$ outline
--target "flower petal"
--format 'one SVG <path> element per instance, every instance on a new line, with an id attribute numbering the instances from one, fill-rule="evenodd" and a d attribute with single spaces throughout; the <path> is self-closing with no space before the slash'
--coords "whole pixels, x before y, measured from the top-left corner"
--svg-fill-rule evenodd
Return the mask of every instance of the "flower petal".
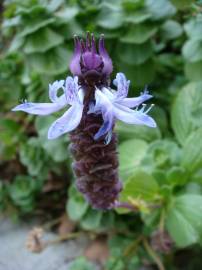
<path id="1" fill-rule="evenodd" d="M 77 76 L 73 78 L 70 76 L 69 75 L 66 79 L 65 86 L 65 94 L 68 104 L 69 104 L 73 105 L 75 102 L 79 102 L 79 98 L 78 93 L 79 91 L 78 78 Z"/>
<path id="2" fill-rule="evenodd" d="M 66 104 L 58 103 L 38 103 L 26 102 L 19 105 L 18 105 L 11 110 L 14 111 L 22 111 L 26 112 L 30 114 L 39 115 L 48 115 L 54 112 L 58 111 L 64 107 L 65 105 Z"/>
<path id="3" fill-rule="evenodd" d="M 103 93 L 107 96 L 109 100 L 113 103 L 116 98 L 116 93 L 118 92 L 112 89 L 109 89 L 105 87 L 103 87 L 102 90 Z"/>
<path id="4" fill-rule="evenodd" d="M 78 76 L 82 74 L 81 71 L 80 63 L 81 53 L 81 44 L 78 37 L 76 36 L 75 35 L 74 40 L 75 46 L 74 53 L 70 62 L 70 67 L 69 65 L 71 73 Z"/>
<path id="5" fill-rule="evenodd" d="M 54 139 L 60 136 L 65 133 L 69 132 L 75 129 L 79 124 L 81 120 L 84 106 L 78 103 L 75 103 L 72 107 L 65 112 L 62 117 L 61 117 L 54 122 L 49 129 L 48 134 L 48 139 Z"/>
<path id="6" fill-rule="evenodd" d="M 116 78 L 113 82 L 116 87 L 117 85 L 117 90 L 116 94 L 117 98 L 123 98 L 127 96 L 128 95 L 128 91 L 130 83 L 130 81 L 126 79 L 125 75 L 122 73 L 117 73 Z"/>
<path id="7" fill-rule="evenodd" d="M 52 84 L 49 84 L 49 96 L 50 100 L 54 103 L 54 102 L 58 102 L 62 101 L 59 99 L 61 98 L 57 96 L 58 92 L 58 91 L 61 87 L 62 89 L 64 85 L 64 80 L 59 80 L 61 81 L 56 81 Z"/>
<path id="8" fill-rule="evenodd" d="M 151 98 L 152 98 L 152 95 L 150 95 L 146 93 L 143 94 L 138 97 L 132 98 L 125 98 L 119 101 L 119 104 L 126 106 L 129 108 L 133 108 L 138 106 L 142 103 L 146 101 Z"/>
<path id="9" fill-rule="evenodd" d="M 135 111 L 128 108 L 124 106 L 116 104 L 114 104 L 114 114 L 116 118 L 124 122 L 129 124 L 144 125 L 151 127 L 156 127 L 156 124 L 153 118 L 147 115 L 147 114 L 140 111 Z"/>
<path id="10" fill-rule="evenodd" d="M 114 119 L 113 106 L 112 104 L 105 94 L 103 93 L 98 89 L 96 89 L 95 94 L 96 101 L 95 110 L 95 111 L 99 109 L 102 114 L 103 119 L 104 123 L 95 135 L 94 138 L 96 140 L 98 139 L 105 134 L 109 132 L 112 128 L 114 123 Z"/>
<path id="11" fill-rule="evenodd" d="M 99 53 L 102 58 L 104 65 L 102 72 L 109 75 L 113 70 L 113 68 L 112 61 L 107 52 L 104 45 L 104 35 L 101 35 L 99 42 Z"/>

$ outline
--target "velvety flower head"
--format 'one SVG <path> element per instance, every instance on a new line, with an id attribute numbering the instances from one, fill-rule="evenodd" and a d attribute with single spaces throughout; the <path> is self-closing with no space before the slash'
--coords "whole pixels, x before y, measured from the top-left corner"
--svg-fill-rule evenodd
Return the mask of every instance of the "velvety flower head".
<path id="1" fill-rule="evenodd" d="M 75 48 L 74 53 L 72 59 L 70 63 L 70 71 L 71 71 L 73 75 L 84 77 L 92 74 L 92 73 L 99 76 L 100 75 L 106 75 L 106 76 L 110 75 L 113 69 L 111 58 L 109 56 L 105 48 L 104 43 L 104 35 L 101 35 L 99 41 L 98 48 L 98 52 L 97 52 L 95 40 L 93 33 L 91 36 L 88 32 L 87 35 L 85 44 L 84 41 L 79 39 L 76 35 L 74 39 L 75 41 Z"/>
<path id="2" fill-rule="evenodd" d="M 110 80 L 109 76 L 113 69 L 111 60 L 104 46 L 104 39 L 102 34 L 99 40 L 98 51 L 97 53 L 94 37 L 88 33 L 85 43 L 77 37 L 75 37 L 75 50 L 70 65 L 70 70 L 74 77 L 67 76 L 66 80 L 56 81 L 49 85 L 49 95 L 50 103 L 41 103 L 25 102 L 13 108 L 13 111 L 23 111 L 32 114 L 45 116 L 66 108 L 66 112 L 51 125 L 48 131 L 48 139 L 54 139 L 66 133 L 70 132 L 70 144 L 69 148 L 74 158 L 72 166 L 76 179 L 76 185 L 78 189 L 85 197 L 88 202 L 96 209 L 110 209 L 116 207 L 120 207 L 121 203 L 118 199 L 122 186 L 118 173 L 117 136 L 113 129 L 117 119 L 128 124 L 139 125 L 144 125 L 154 128 L 156 124 L 152 117 L 148 115 L 152 105 L 147 108 L 144 102 L 152 97 L 146 90 L 137 97 L 129 98 L 128 95 L 130 81 L 128 81 L 123 73 L 118 73 L 113 83 L 116 91 L 109 86 Z M 63 91 L 59 96 L 59 90 Z"/>
<path id="3" fill-rule="evenodd" d="M 65 133 L 69 132 L 75 129 L 79 124 L 81 120 L 83 111 L 83 90 L 79 87 L 78 82 L 78 77 L 67 77 L 66 81 L 62 80 L 56 81 L 52 84 L 49 85 L 49 98 L 52 103 L 39 103 L 25 102 L 19 105 L 12 109 L 12 111 L 22 111 L 26 112 L 30 114 L 39 115 L 48 115 L 58 111 L 63 108 L 67 106 L 68 110 L 50 126 L 48 133 L 48 139 L 54 139 L 60 136 Z M 64 93 L 58 97 L 58 89 L 62 89 Z M 72 107 L 68 107 L 69 104 Z"/>

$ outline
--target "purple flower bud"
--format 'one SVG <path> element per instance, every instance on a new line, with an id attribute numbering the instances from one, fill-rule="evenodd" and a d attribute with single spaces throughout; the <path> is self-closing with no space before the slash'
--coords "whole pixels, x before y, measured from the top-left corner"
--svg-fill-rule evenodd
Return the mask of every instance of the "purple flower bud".
<path id="1" fill-rule="evenodd" d="M 102 34 L 99 41 L 98 51 L 100 51 L 97 53 L 95 41 L 93 33 L 91 36 L 88 32 L 87 34 L 86 41 L 85 43 L 76 36 L 75 35 L 74 41 L 75 39 L 75 48 L 74 53 L 72 59 L 70 63 L 70 69 L 73 75 L 75 75 L 81 77 L 86 77 L 94 75 L 95 76 L 104 76 L 102 75 L 108 76 L 110 75 L 113 69 L 111 58 L 109 56 L 105 48 L 104 43 L 104 37 Z"/>

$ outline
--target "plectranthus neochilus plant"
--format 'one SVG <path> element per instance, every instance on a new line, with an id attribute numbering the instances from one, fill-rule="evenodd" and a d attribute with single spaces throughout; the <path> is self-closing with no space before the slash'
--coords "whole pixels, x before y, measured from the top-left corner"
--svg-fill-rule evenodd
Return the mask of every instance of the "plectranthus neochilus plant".
<path id="1" fill-rule="evenodd" d="M 50 126 L 48 133 L 48 139 L 54 139 L 70 131 L 70 139 L 71 141 L 70 150 L 74 158 L 74 161 L 72 166 L 77 179 L 76 184 L 78 189 L 85 197 L 92 207 L 99 209 L 109 209 L 120 206 L 118 199 L 118 195 L 122 189 L 122 185 L 118 175 L 117 136 L 114 131 L 114 126 L 117 119 L 129 124 L 144 125 L 151 127 L 156 127 L 155 121 L 147 114 L 151 107 L 147 109 L 145 104 L 141 104 L 152 97 L 146 90 L 139 97 L 127 98 L 130 81 L 128 81 L 123 73 L 118 73 L 113 83 L 116 90 L 110 88 L 110 75 L 113 69 L 112 62 L 105 48 L 103 35 L 100 37 L 97 51 L 96 44 L 93 36 L 88 33 L 85 42 L 75 36 L 75 47 L 73 56 L 69 66 L 73 77 L 68 76 L 65 80 L 56 81 L 49 85 L 49 97 L 52 103 L 39 103 L 25 102 L 13 108 L 13 111 L 23 111 L 31 114 L 42 115 L 48 115 L 64 108 L 68 110 Z M 58 91 L 62 89 L 63 94 L 58 97 Z"/>

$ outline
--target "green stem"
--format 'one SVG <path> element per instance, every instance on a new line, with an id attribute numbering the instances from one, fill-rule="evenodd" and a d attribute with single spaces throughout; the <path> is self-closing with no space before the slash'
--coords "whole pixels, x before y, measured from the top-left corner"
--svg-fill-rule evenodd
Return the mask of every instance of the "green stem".
<path id="1" fill-rule="evenodd" d="M 143 244 L 146 250 L 149 255 L 154 261 L 158 267 L 159 270 L 165 270 L 164 266 L 163 265 L 163 264 L 158 256 L 154 251 L 150 245 L 149 245 L 148 241 L 144 238 L 143 240 Z"/>

